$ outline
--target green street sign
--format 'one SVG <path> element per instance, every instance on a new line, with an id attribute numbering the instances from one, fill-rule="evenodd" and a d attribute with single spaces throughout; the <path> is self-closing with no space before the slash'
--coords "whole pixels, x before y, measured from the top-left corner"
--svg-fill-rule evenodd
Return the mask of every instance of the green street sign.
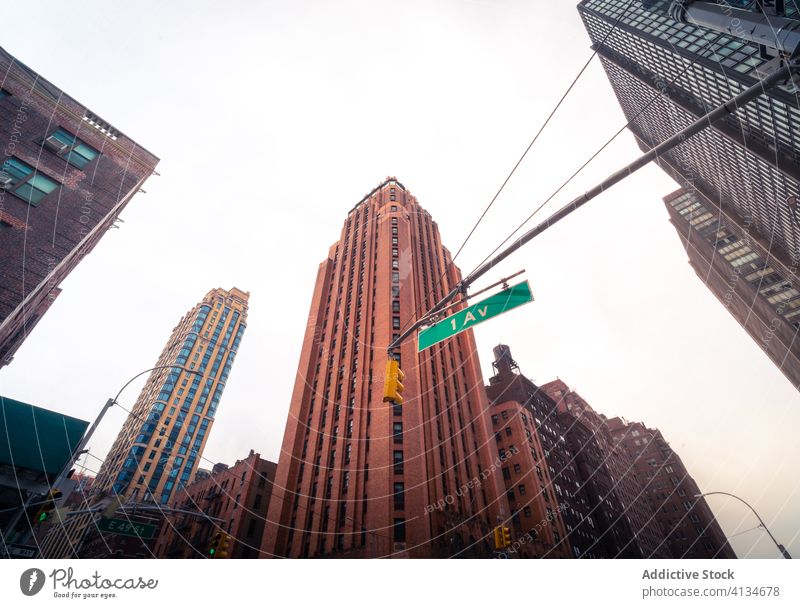
<path id="1" fill-rule="evenodd" d="M 111 518 L 101 518 L 99 522 L 99 528 L 101 531 L 128 536 L 137 537 L 144 539 L 150 539 L 155 536 L 156 528 L 154 525 L 128 521 L 123 519 Z"/>
<path id="2" fill-rule="evenodd" d="M 418 335 L 418 352 L 423 351 L 431 346 L 478 324 L 534 300 L 528 281 L 524 281 L 464 309 L 421 331 Z"/>

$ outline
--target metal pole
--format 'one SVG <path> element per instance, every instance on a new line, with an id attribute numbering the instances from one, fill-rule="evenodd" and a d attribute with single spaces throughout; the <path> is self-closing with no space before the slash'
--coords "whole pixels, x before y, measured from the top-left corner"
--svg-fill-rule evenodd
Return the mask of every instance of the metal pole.
<path id="1" fill-rule="evenodd" d="M 748 502 L 736 495 L 727 492 L 717 491 L 715 492 L 711 492 L 695 495 L 695 498 L 701 498 L 712 495 L 725 495 L 736 499 L 743 503 L 751 510 L 767 533 L 782 555 L 786 559 L 792 559 L 787 549 L 783 545 L 778 542 L 757 512 Z"/>
<path id="2" fill-rule="evenodd" d="M 76 461 L 84 451 L 88 442 L 93 435 L 100 422 L 106 413 L 115 403 L 114 399 L 109 398 L 90 427 L 81 439 L 60 473 L 51 486 L 57 489 L 66 478 Z"/>
<path id="3" fill-rule="evenodd" d="M 390 344 L 388 348 L 389 357 L 393 357 L 393 351 L 404 340 L 426 322 L 427 318 L 444 308 L 450 301 L 460 293 L 465 293 L 469 286 L 491 269 L 544 231 L 608 189 L 659 157 L 708 127 L 715 121 L 735 112 L 741 107 L 778 84 L 791 78 L 800 68 L 799 63 L 790 63 L 785 65 L 736 96 L 712 110 L 679 132 L 653 148 L 588 191 L 579 196 L 541 223 L 519 237 L 516 241 L 468 275 L 424 315 Z"/>

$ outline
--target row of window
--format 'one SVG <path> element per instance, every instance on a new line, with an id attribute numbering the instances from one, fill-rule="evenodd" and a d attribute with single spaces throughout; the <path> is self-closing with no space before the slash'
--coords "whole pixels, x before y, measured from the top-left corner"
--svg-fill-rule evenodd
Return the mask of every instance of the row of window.
<path id="1" fill-rule="evenodd" d="M 54 180 L 35 169 L 18 158 L 12 156 L 4 160 L 0 174 L 0 187 L 20 198 L 31 205 L 36 206 L 49 194 L 56 190 L 59 184 Z M 42 142 L 43 147 L 51 151 L 72 165 L 83 170 L 90 162 L 99 156 L 99 152 L 62 128 L 58 128 Z"/>

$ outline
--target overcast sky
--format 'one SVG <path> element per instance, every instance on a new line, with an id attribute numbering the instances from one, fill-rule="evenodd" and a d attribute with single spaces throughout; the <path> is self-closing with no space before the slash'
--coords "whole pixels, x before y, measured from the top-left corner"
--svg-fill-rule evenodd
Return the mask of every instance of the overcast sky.
<path id="1" fill-rule="evenodd" d="M 90 420 L 131 376 L 153 365 L 178 319 L 211 288 L 236 286 L 251 293 L 248 326 L 204 455 L 230 464 L 253 448 L 272 461 L 278 457 L 317 267 L 338 235 L 348 209 L 389 174 L 403 182 L 438 222 L 444 243 L 454 252 L 591 50 L 573 2 L 535 0 L 343 1 L 111 3 L 4 0 L 2 45 L 11 53 L 162 159 L 158 171 L 125 211 L 120 230 L 112 230 L 62 285 L 64 291 L 0 376 L 0 394 Z M 476 329 L 485 378 L 491 374 L 491 348 L 507 342 L 523 372 L 540 384 L 559 376 L 601 412 L 659 427 L 704 491 L 731 491 L 752 502 L 790 552 L 800 553 L 800 496 L 796 466 L 800 458 L 800 395 L 693 273 L 661 199 L 677 185 L 651 165 L 562 222 L 505 262 L 484 284 L 524 267 L 537 301 Z M 589 69 L 456 262 L 468 272 L 625 121 L 598 61 Z M 639 154 L 627 132 L 548 208 L 554 210 Z M 728 536 L 757 524 L 742 505 L 719 497 L 709 500 Z M 776 549 L 761 531 L 750 531 L 731 540 L 739 556 L 775 557 Z M 126 415 L 118 409 L 106 418 L 90 445 L 92 455 L 103 458 Z M 120 402 L 130 407 L 142 382 L 125 391 Z"/>

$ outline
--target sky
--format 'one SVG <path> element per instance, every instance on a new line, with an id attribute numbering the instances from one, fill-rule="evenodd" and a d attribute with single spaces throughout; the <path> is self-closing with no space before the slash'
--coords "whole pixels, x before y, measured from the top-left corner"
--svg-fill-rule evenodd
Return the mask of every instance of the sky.
<path id="1" fill-rule="evenodd" d="M 505 0 L 287 2 L 240 0 L 230 5 L 202 1 L 73 4 L 53 1 L 4 0 L 4 48 L 160 158 L 158 172 L 122 214 L 123 220 L 61 285 L 63 292 L 0 375 L 0 394 L 91 421 L 129 378 L 154 364 L 177 321 L 213 287 L 237 287 L 251 292 L 247 329 L 203 456 L 231 464 L 253 449 L 272 461 L 278 458 L 317 268 L 337 238 L 348 210 L 387 176 L 397 176 L 438 223 L 444 244 L 455 251 L 591 51 L 573 2 Z M 752 503 L 788 550 L 800 555 L 800 488 L 795 466 L 800 459 L 800 395 L 694 274 L 661 199 L 677 185 L 651 164 L 528 244 L 475 289 L 524 268 L 536 301 L 475 329 L 485 378 L 491 375 L 492 346 L 507 342 L 522 372 L 539 384 L 560 377 L 599 412 L 660 428 L 703 491 L 731 491 Z M 626 121 L 596 58 L 455 262 L 466 272 L 472 269 Z M 776 557 L 776 550 L 752 516 L 742 504 L 719 496 L 708 499 L 728 537 L 740 557 Z M 536 217 L 540 219 L 640 154 L 627 131 Z M 118 407 L 106 416 L 91 442 L 87 467 L 96 471 L 126 416 Z M 119 403 L 131 407 L 145 378 L 125 390 Z"/>

